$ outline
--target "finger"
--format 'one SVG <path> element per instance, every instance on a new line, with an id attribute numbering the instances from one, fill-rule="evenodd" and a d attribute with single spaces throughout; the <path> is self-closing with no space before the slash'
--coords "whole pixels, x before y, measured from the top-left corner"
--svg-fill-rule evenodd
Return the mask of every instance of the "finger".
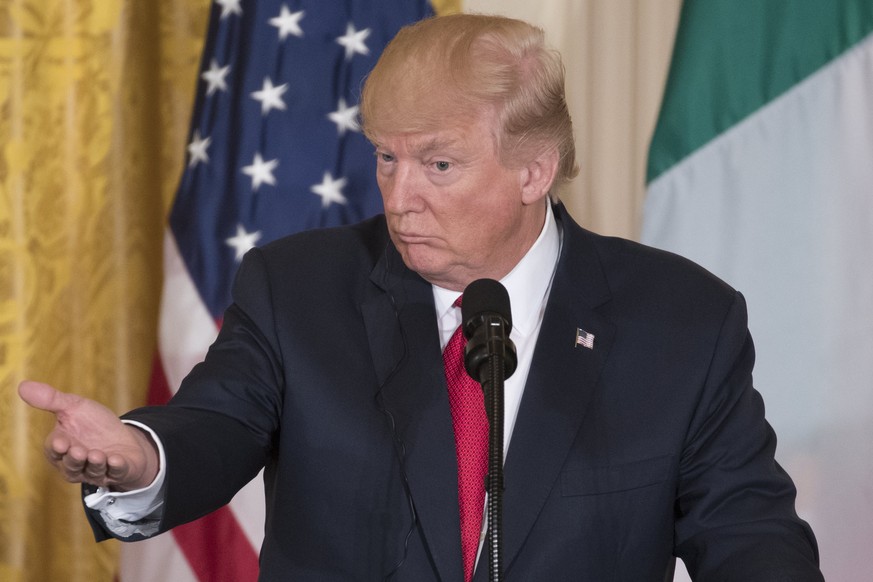
<path id="1" fill-rule="evenodd" d="M 52 464 L 56 465 L 61 462 L 63 458 L 67 453 L 71 445 L 70 441 L 65 437 L 52 433 L 47 438 L 44 447 L 45 455 Z"/>
<path id="2" fill-rule="evenodd" d="M 22 400 L 31 406 L 38 409 L 56 413 L 64 411 L 77 404 L 81 401 L 81 397 L 73 394 L 61 392 L 47 384 L 33 381 L 24 381 L 19 385 L 18 392 Z"/>
<path id="3" fill-rule="evenodd" d="M 106 474 L 109 480 L 118 483 L 122 483 L 127 477 L 130 471 L 130 468 L 126 459 L 119 455 L 112 455 L 107 458 Z"/>
<path id="4" fill-rule="evenodd" d="M 61 460 L 61 468 L 68 479 L 76 480 L 81 478 L 87 459 L 87 452 L 82 446 L 72 446 Z"/>
<path id="5" fill-rule="evenodd" d="M 103 484 L 107 475 L 107 461 L 106 456 L 102 451 L 96 450 L 92 450 L 87 453 L 86 463 L 83 471 L 83 475 L 86 480 L 98 484 Z"/>

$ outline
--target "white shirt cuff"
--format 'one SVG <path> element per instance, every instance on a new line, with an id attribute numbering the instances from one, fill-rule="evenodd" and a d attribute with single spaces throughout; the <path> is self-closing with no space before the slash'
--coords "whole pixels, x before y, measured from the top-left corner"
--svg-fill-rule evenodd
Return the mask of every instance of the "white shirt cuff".
<path id="1" fill-rule="evenodd" d="M 125 538 L 138 534 L 148 537 L 156 533 L 162 516 L 163 488 L 166 472 L 165 454 L 161 441 L 149 427 L 135 421 L 123 420 L 123 422 L 137 427 L 148 433 L 156 445 L 159 456 L 159 471 L 153 482 L 145 488 L 123 492 L 114 492 L 104 487 L 99 487 L 96 492 L 86 495 L 84 501 L 87 507 L 98 511 L 107 528 L 115 535 Z"/>

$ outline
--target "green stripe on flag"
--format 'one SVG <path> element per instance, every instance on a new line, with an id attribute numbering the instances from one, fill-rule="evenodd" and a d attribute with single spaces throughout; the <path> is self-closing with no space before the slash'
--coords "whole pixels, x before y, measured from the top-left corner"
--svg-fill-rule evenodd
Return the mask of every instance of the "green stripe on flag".
<path id="1" fill-rule="evenodd" d="M 664 99 L 650 148 L 647 171 L 647 182 L 651 182 L 686 156 L 816 71 L 873 31 L 873 0 L 684 0 Z"/>

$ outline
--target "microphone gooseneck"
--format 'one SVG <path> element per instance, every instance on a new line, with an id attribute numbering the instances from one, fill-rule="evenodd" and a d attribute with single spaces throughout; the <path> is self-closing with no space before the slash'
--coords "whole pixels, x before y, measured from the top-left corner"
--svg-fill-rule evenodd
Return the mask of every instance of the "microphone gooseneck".
<path id="1" fill-rule="evenodd" d="M 489 582 L 503 582 L 502 554 L 503 529 L 502 525 L 503 471 L 504 380 L 515 371 L 517 364 L 516 349 L 509 336 L 512 327 L 510 303 L 507 291 L 499 282 L 489 279 L 479 279 L 468 285 L 463 293 L 462 312 L 463 330 L 467 341 L 465 352 L 465 367 L 469 375 L 480 382 L 483 388 L 485 409 L 489 423 L 489 448 L 488 471 L 486 483 L 487 499 L 488 540 L 487 547 L 483 548 L 482 558 L 489 562 Z"/>

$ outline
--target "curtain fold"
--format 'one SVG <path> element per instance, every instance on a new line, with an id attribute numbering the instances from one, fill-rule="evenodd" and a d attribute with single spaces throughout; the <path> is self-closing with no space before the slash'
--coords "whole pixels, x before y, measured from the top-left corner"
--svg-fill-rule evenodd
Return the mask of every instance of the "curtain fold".
<path id="1" fill-rule="evenodd" d="M 160 286 L 160 256 L 164 216 L 178 180 L 209 4 L 208 0 L 27 0 L 0 0 L 0 304 L 0 530 L 0 580 L 46 580 L 84 581 L 111 580 L 116 569 L 117 543 L 95 544 L 82 514 L 79 493 L 51 470 L 41 455 L 42 442 L 53 421 L 49 414 L 27 410 L 14 393 L 21 379 L 37 379 L 100 401 L 119 413 L 143 402 L 153 353 Z"/>

